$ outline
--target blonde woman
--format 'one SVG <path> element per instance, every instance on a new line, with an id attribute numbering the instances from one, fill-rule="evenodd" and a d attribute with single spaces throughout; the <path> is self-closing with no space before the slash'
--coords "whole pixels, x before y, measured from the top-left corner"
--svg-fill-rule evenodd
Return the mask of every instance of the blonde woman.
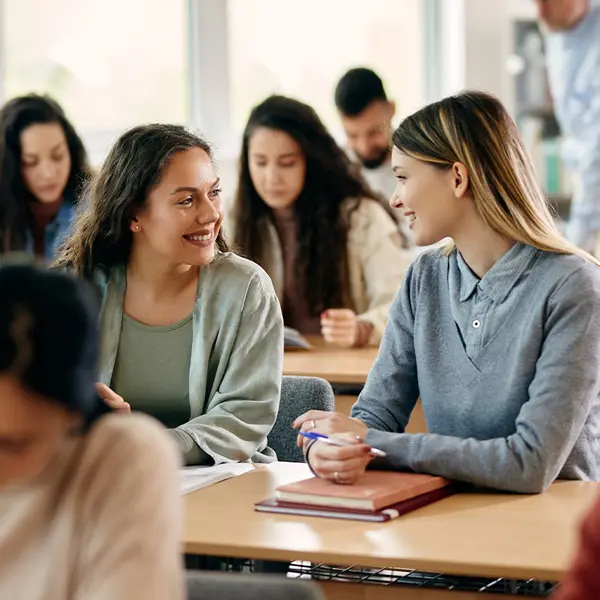
<path id="1" fill-rule="evenodd" d="M 406 119 L 394 133 L 392 167 L 399 181 L 391 204 L 405 212 L 417 245 L 428 245 L 449 237 L 453 242 L 445 248 L 426 251 L 412 264 L 392 307 L 379 355 L 351 417 L 313 411 L 299 417 L 294 426 L 327 434 L 349 432 L 360 439 L 354 446 L 340 447 L 316 443 L 307 452 L 309 463 L 318 475 L 342 483 L 355 482 L 372 460 L 371 446 L 387 451 L 387 459 L 377 459 L 375 466 L 435 474 L 487 487 L 526 493 L 542 492 L 555 478 L 600 480 L 600 404 L 600 272 L 596 260 L 560 237 L 513 121 L 497 99 L 479 92 L 466 92 L 429 105 Z M 406 434 L 404 430 L 417 397 L 421 397 L 429 434 Z"/>

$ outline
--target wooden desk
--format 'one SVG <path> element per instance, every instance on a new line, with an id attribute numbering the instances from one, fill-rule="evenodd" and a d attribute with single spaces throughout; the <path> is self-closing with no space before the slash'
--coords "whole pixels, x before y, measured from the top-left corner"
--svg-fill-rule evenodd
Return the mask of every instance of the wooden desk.
<path id="1" fill-rule="evenodd" d="M 286 351 L 284 355 L 284 375 L 307 376 L 320 377 L 328 381 L 332 384 L 351 384 L 362 386 L 366 382 L 367 376 L 377 356 L 378 348 L 372 347 L 353 349 L 345 349 L 326 344 L 320 337 L 308 337 L 314 347 L 311 351 L 297 350 Z M 415 407 L 408 425 L 406 431 L 410 433 L 423 433 L 427 430 L 420 400 Z M 356 396 L 338 395 L 335 400 L 335 410 L 350 415 L 350 409 L 356 400 Z"/>
<path id="2" fill-rule="evenodd" d="M 406 433 L 426 433 L 428 432 L 421 402 L 419 399 L 413 410 L 406 428 Z M 357 396 L 343 395 L 335 395 L 335 410 L 345 415 L 350 415 L 352 407 L 357 400 Z"/>
<path id="3" fill-rule="evenodd" d="M 284 375 L 307 376 L 321 377 L 333 384 L 350 384 L 363 385 L 378 353 L 378 348 L 372 347 L 345 349 L 331 345 L 327 345 L 320 337 L 312 337 L 308 339 L 314 347 L 312 350 L 296 350 L 286 351 L 284 355 Z"/>
<path id="4" fill-rule="evenodd" d="M 577 522 L 600 492 L 600 483 L 559 482 L 544 494 L 531 496 L 500 494 L 467 494 L 454 496 L 387 523 L 375 524 L 338 520 L 263 514 L 253 511 L 253 503 L 272 496 L 276 486 L 311 476 L 304 464 L 276 463 L 186 496 L 185 548 L 187 553 L 284 561 L 303 560 L 336 565 L 408 568 L 450 574 L 522 579 L 558 580 L 566 568 L 577 539 Z M 454 599 L 470 597 L 454 593 Z"/>

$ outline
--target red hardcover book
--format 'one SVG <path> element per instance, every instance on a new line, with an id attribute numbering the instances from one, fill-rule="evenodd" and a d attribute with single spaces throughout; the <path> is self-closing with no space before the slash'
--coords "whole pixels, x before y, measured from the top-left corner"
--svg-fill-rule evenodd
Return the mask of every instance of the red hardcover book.
<path id="1" fill-rule="evenodd" d="M 387 521 L 442 499 L 456 492 L 456 486 L 446 479 L 428 475 L 382 471 L 368 471 L 353 485 L 340 485 L 320 478 L 311 478 L 277 488 L 275 498 L 266 500 L 255 505 L 256 511 L 381 522 Z"/>

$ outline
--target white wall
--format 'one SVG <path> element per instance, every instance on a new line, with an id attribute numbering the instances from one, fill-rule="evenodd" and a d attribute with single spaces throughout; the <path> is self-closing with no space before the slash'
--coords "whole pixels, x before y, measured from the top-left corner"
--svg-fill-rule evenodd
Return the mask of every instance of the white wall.
<path id="1" fill-rule="evenodd" d="M 504 67 L 505 60 L 509 49 L 508 42 L 509 25 L 507 3 L 499 1 L 465 0 L 466 4 L 465 16 L 466 46 L 466 87 L 471 88 L 477 88 L 495 95 L 506 101 L 508 92 L 506 71 Z"/>
<path id="2" fill-rule="evenodd" d="M 462 88 L 479 89 L 493 94 L 499 97 L 511 113 L 514 107 L 513 90 L 513 81 L 506 68 L 507 60 L 513 51 L 513 21 L 517 18 L 529 19 L 535 17 L 535 7 L 532 0 L 446 0 L 449 4 L 443 7 L 447 13 L 446 18 L 447 70 L 453 72 L 447 87 L 448 94 Z"/>

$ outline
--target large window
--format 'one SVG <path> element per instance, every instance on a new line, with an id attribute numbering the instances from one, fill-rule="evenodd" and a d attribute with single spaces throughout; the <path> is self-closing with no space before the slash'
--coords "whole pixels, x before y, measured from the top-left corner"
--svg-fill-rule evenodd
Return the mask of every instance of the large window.
<path id="1" fill-rule="evenodd" d="M 352 66 L 367 66 L 377 71 L 384 81 L 389 96 L 397 102 L 397 114 L 406 115 L 424 103 L 425 69 L 423 49 L 424 31 L 423 0 L 304 0 L 297 2 L 277 0 L 228 0 L 227 12 L 231 125 L 237 135 L 241 132 L 251 107 L 273 92 L 296 97 L 312 105 L 331 129 L 338 134 L 339 127 L 333 99 L 334 88 L 340 76 Z"/>
<path id="2" fill-rule="evenodd" d="M 60 102 L 78 129 L 84 133 L 118 131 L 128 126 L 149 121 L 165 121 L 186 122 L 188 118 L 187 29 L 187 0 L 3 0 L 2 24 L 3 90 L 4 99 L 31 92 L 49 93 Z"/>
<path id="3" fill-rule="evenodd" d="M 381 74 L 390 97 L 396 101 L 398 117 L 411 112 L 426 100 L 425 90 L 432 61 L 425 58 L 425 38 L 430 25 L 427 16 L 436 0 L 175 0 L 0 0 L 2 11 L 0 38 L 1 101 L 30 91 L 52 94 L 62 105 L 86 141 L 95 163 L 100 162 L 114 136 L 127 127 L 149 121 L 180 122 L 199 127 L 216 145 L 219 158 L 233 158 L 239 148 L 240 136 L 251 107 L 273 92 L 298 97 L 313 106 L 336 136 L 341 134 L 333 100 L 334 86 L 341 75 L 354 65 L 369 66 Z"/>

